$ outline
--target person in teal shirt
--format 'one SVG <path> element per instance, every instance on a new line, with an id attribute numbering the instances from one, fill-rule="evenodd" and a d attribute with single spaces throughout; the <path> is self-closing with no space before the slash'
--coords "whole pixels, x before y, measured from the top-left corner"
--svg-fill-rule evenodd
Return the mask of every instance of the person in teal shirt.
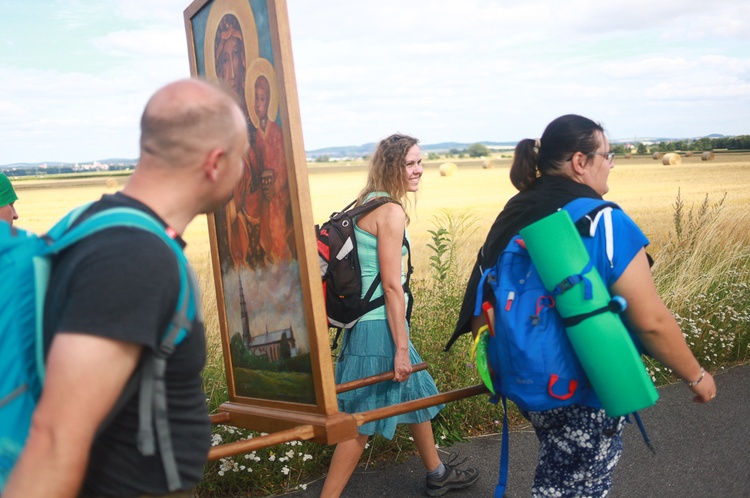
<path id="1" fill-rule="evenodd" d="M 417 193 L 423 171 L 421 154 L 417 138 L 395 134 L 380 142 L 371 159 L 367 182 L 357 199 L 358 206 L 376 197 L 387 196 L 397 202 L 388 202 L 355 219 L 355 234 L 359 259 L 362 266 L 362 288 L 365 293 L 377 275 L 381 274 L 381 284 L 372 299 L 384 296 L 384 305 L 366 314 L 350 330 L 346 328 L 336 367 L 336 383 L 339 384 L 389 371 L 394 371 L 394 379 L 340 394 L 338 398 L 339 409 L 346 413 L 358 413 L 438 394 L 434 380 L 427 371 L 412 372 L 412 365 L 422 362 L 409 337 L 409 324 L 407 320 L 408 295 L 402 286 L 406 276 L 403 260 L 407 250 L 403 243 L 409 238 L 406 230 L 409 220 L 405 207 L 408 193 Z M 440 460 L 435 445 L 431 421 L 445 405 L 439 405 L 364 424 L 358 428 L 358 437 L 337 444 L 321 495 L 327 498 L 339 497 L 355 469 L 370 435 L 379 434 L 389 439 L 393 438 L 397 424 L 405 422 L 408 426 L 427 472 L 425 492 L 430 496 L 440 496 L 451 490 L 467 488 L 478 480 L 480 474 L 476 468 L 461 469 Z"/>

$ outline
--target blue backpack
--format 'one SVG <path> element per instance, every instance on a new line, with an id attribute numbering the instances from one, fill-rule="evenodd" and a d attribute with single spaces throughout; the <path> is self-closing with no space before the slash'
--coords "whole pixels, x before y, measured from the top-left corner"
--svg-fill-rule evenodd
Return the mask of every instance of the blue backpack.
<path id="1" fill-rule="evenodd" d="M 543 411 L 571 404 L 595 401 L 593 390 L 567 336 L 563 320 L 555 308 L 555 296 L 545 289 L 522 239 L 516 234 L 500 255 L 496 264 L 484 272 L 479 284 L 475 314 L 478 315 L 486 297 L 486 291 L 491 289 L 494 308 L 495 329 L 489 339 L 487 347 L 487 360 L 494 373 L 492 380 L 495 392 L 512 400 L 522 411 Z M 593 221 L 596 215 L 617 206 L 605 201 L 581 197 L 563 207 L 575 222 L 587 216 Z M 608 240 L 612 240 L 611 233 L 611 218 L 603 217 Z"/>
<path id="2" fill-rule="evenodd" d="M 178 259 L 181 287 L 176 311 L 169 328 L 164 334 L 158 350 L 149 355 L 137 375 L 132 377 L 103 426 L 111 420 L 134 393 L 140 389 L 139 412 L 139 448 L 144 455 L 155 455 L 155 433 L 171 491 L 180 488 L 180 481 L 169 433 L 164 380 L 166 361 L 176 345 L 185 338 L 194 319 L 200 319 L 199 292 L 191 269 L 179 244 L 169 237 L 161 224 L 148 214 L 132 208 L 113 208 L 93 215 L 71 229 L 76 219 L 90 205 L 84 205 L 74 210 L 57 223 L 46 235 L 40 236 L 0 221 L 0 312 L 0 400 L 0 494 L 23 448 L 30 428 L 32 416 L 40 395 L 45 376 L 43 342 L 43 310 L 53 256 L 91 234 L 115 226 L 135 227 L 155 233 L 172 249 Z"/>
<path id="3" fill-rule="evenodd" d="M 544 411 L 573 404 L 599 406 L 597 398 L 568 338 L 563 319 L 555 309 L 555 294 L 546 291 L 520 235 L 515 235 L 500 255 L 496 264 L 484 272 L 479 284 L 474 316 L 487 311 L 490 306 L 494 308 L 494 330 L 490 327 L 486 347 L 486 360 L 492 371 L 491 380 L 494 402 L 501 400 L 504 412 L 499 483 L 494 496 L 502 497 L 507 483 L 508 443 L 507 411 L 506 398 L 511 400 L 523 411 Z M 614 252 L 611 209 L 620 209 L 616 204 L 593 198 L 579 198 L 564 206 L 584 236 L 593 237 L 599 225 L 604 224 L 607 255 L 611 264 Z M 616 299 L 611 300 L 613 308 L 599 310 L 621 312 L 626 304 Z M 638 416 L 634 415 L 648 445 L 648 440 Z M 491 290 L 491 299 L 486 296 L 486 290 Z"/>

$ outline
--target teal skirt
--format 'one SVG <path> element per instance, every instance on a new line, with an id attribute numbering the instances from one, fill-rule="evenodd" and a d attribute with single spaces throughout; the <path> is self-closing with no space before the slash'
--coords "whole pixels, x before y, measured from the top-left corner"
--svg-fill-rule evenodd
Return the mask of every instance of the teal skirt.
<path id="1" fill-rule="evenodd" d="M 345 330 L 340 353 L 337 361 L 335 375 L 336 384 L 340 384 L 393 370 L 395 347 L 387 320 L 359 321 L 352 329 Z M 358 413 L 438 394 L 438 390 L 433 378 L 427 371 L 413 372 L 407 381 L 403 382 L 386 381 L 339 394 L 338 399 L 339 410 L 346 413 Z M 359 427 L 358 432 L 363 435 L 380 434 L 388 439 L 393 439 L 397 424 L 416 424 L 431 420 L 443 409 L 445 405 L 439 405 L 412 412 L 367 423 Z M 423 361 L 409 339 L 409 355 L 412 366 Z"/>

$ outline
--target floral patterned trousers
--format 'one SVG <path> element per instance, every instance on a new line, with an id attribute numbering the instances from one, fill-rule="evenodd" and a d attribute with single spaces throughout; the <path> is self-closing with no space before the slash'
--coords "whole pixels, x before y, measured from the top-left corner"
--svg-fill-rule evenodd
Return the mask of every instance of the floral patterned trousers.
<path id="1" fill-rule="evenodd" d="M 532 489 L 532 497 L 603 497 L 607 495 L 612 485 L 612 473 L 622 453 L 622 432 L 625 421 L 625 417 L 609 418 L 602 409 L 576 405 L 571 405 L 542 412 L 528 412 L 523 414 L 532 424 L 540 443 L 538 464 Z"/>

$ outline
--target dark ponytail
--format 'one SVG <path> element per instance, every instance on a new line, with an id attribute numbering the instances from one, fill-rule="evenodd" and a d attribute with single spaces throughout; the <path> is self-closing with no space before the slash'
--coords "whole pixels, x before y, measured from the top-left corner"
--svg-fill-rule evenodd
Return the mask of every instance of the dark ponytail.
<path id="1" fill-rule="evenodd" d="M 513 185 L 521 191 L 525 190 L 531 187 L 539 176 L 560 174 L 564 164 L 577 152 L 588 154 L 596 151 L 599 144 L 597 132 L 604 133 L 603 126 L 589 119 L 579 115 L 569 114 L 557 118 L 548 124 L 538 144 L 534 140 L 526 139 L 520 141 L 517 146 L 510 172 L 510 178 Z"/>
<path id="2" fill-rule="evenodd" d="M 526 190 L 532 186 L 539 175 L 537 171 L 538 155 L 538 151 L 535 146 L 536 141 L 529 139 L 523 139 L 516 146 L 513 160 L 510 171 L 510 179 L 512 184 L 520 191 Z"/>

